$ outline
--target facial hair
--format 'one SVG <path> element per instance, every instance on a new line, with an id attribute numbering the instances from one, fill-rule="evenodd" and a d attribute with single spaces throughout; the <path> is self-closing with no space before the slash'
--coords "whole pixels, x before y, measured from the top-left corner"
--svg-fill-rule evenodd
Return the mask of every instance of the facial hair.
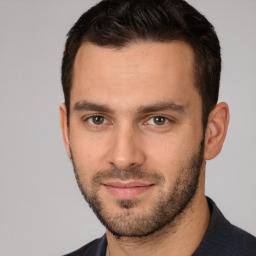
<path id="1" fill-rule="evenodd" d="M 165 177 L 158 171 L 151 171 L 136 167 L 123 170 L 116 168 L 97 172 L 93 177 L 89 185 L 85 185 L 79 175 L 75 159 L 71 150 L 72 161 L 77 182 L 82 194 L 87 202 L 103 225 L 116 237 L 142 237 L 149 236 L 167 225 L 171 225 L 182 214 L 192 201 L 196 193 L 203 162 L 204 140 L 200 144 L 200 149 L 190 157 L 178 171 L 178 175 L 173 185 L 166 192 L 158 190 L 158 200 L 152 202 L 149 210 L 145 211 L 134 211 L 134 209 L 139 208 L 140 199 L 129 199 L 117 200 L 116 202 L 120 209 L 116 213 L 106 207 L 107 203 L 100 193 L 100 185 L 108 180 L 113 179 L 126 180 L 130 179 L 148 182 L 162 188 L 165 183 Z M 172 171 L 170 167 L 170 172 Z"/>

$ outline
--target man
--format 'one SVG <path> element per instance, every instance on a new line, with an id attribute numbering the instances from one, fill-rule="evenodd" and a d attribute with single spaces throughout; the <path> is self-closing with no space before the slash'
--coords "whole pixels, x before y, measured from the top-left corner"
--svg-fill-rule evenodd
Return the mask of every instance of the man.
<path id="1" fill-rule="evenodd" d="M 256 255 L 256 238 L 229 223 L 224 217 L 211 199 L 205 197 L 204 189 L 206 160 L 210 160 L 220 153 L 226 134 L 229 118 L 229 111 L 226 103 L 217 103 L 221 68 L 220 45 L 212 25 L 199 12 L 182 0 L 105 0 L 84 13 L 69 32 L 62 63 L 62 79 L 65 101 L 60 107 L 61 124 L 64 142 L 69 156 L 73 164 L 78 184 L 83 195 L 97 216 L 106 228 L 106 235 L 67 255 L 109 255 L 113 256 L 132 255 Z"/>

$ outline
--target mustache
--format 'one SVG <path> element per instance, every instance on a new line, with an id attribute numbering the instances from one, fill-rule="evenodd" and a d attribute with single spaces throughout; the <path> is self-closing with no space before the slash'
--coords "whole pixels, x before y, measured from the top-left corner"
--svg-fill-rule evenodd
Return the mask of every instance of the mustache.
<path id="1" fill-rule="evenodd" d="M 152 183 L 162 185 L 165 181 L 165 180 L 164 176 L 159 173 L 155 171 L 150 171 L 143 169 L 139 167 L 130 167 L 122 170 L 116 167 L 112 167 L 114 168 L 102 171 L 97 172 L 93 177 L 92 182 L 95 185 L 105 182 L 112 179 L 118 179 L 123 181 L 128 180 L 135 180 L 144 181 Z"/>

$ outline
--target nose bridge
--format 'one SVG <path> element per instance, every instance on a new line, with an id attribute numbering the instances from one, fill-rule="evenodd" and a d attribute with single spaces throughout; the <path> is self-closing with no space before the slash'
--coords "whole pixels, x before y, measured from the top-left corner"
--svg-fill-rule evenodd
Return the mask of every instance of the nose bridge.
<path id="1" fill-rule="evenodd" d="M 125 169 L 131 166 L 137 166 L 142 165 L 145 160 L 145 155 L 140 145 L 140 134 L 133 125 L 125 122 L 115 127 L 113 133 L 111 145 L 109 151 L 109 159 L 110 163 L 120 169 Z"/>

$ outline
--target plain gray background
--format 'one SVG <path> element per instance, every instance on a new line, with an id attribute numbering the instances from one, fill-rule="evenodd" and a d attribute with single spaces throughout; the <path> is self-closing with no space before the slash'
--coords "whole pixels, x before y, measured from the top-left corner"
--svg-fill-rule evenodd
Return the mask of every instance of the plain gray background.
<path id="1" fill-rule="evenodd" d="M 104 230 L 85 202 L 77 187 L 72 168 L 63 146 L 59 125 L 58 106 L 63 100 L 60 81 L 60 66 L 66 33 L 81 14 L 96 2 L 92 0 L 53 0 L 49 1 L 31 0 L 0 0 L 0 137 L 0 256 L 49 256 L 60 255 L 76 249 L 94 238 L 101 236 Z M 232 222 L 256 236 L 256 188 L 255 184 L 256 174 L 256 113 L 256 4 L 256 0 L 190 0 L 189 2 L 201 11 L 214 25 L 221 41 L 223 60 L 223 70 L 221 82 L 220 101 L 227 101 L 230 107 L 231 119 L 228 134 L 222 153 L 215 159 L 207 163 L 206 193 L 214 199 L 224 214 Z"/>

